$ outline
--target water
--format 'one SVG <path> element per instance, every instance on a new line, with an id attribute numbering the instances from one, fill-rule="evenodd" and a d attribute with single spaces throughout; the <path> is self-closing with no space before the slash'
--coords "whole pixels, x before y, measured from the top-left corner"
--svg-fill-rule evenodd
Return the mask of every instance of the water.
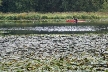
<path id="1" fill-rule="evenodd" d="M 5 24 L 3 27 L 3 24 L 0 28 L 0 33 L 3 34 L 65 34 L 80 33 L 94 33 L 99 32 L 97 33 L 107 32 L 108 30 L 108 25 L 106 24 L 30 24 L 32 25 L 28 24 L 23 25 L 19 24 L 19 26 L 14 26 L 17 24 L 12 24 L 14 25 L 9 25 L 5 26 Z"/>

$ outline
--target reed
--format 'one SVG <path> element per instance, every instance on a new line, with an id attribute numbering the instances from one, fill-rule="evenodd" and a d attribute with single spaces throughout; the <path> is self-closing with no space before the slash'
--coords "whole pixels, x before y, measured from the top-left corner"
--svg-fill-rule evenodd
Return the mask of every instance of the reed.
<path id="1" fill-rule="evenodd" d="M 35 20 L 50 19 L 72 19 L 73 17 L 73 16 L 79 19 L 101 19 L 108 18 L 108 17 L 107 13 L 97 12 L 61 12 L 47 13 L 41 13 L 35 12 L 32 12 L 28 13 L 0 13 L 0 20 Z"/>

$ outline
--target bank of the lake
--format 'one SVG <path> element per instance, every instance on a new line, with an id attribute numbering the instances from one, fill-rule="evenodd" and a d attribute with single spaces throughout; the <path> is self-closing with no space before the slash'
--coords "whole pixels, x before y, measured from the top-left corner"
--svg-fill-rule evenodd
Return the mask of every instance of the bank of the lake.
<path id="1" fill-rule="evenodd" d="M 0 22 L 20 22 L 18 21 L 25 22 L 33 22 L 31 23 L 38 22 L 44 22 L 55 23 L 56 22 L 65 23 L 67 19 L 73 19 L 73 17 L 77 17 L 76 18 L 85 20 L 94 22 L 95 20 L 95 22 L 98 21 L 96 22 L 103 21 L 108 21 L 108 17 L 107 12 L 61 12 L 47 13 L 43 13 L 31 12 L 29 13 L 0 13 Z"/>

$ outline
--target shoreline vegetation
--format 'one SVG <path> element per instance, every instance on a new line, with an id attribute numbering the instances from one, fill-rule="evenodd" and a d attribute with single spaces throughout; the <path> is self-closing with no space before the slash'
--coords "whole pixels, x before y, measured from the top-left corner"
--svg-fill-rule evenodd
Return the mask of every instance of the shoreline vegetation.
<path id="1" fill-rule="evenodd" d="M 88 22 L 107 22 L 108 21 L 108 17 L 107 12 L 59 12 L 49 13 L 45 13 L 31 12 L 27 13 L 25 12 L 23 13 L 0 13 L 0 20 L 1 24 L 3 22 L 15 22 L 15 23 L 19 22 L 30 23 L 28 22 L 33 23 L 37 22 L 41 23 L 45 23 L 43 22 L 50 23 L 66 23 L 66 20 L 71 19 L 73 19 L 73 16 L 79 19 L 79 20 L 82 19 L 87 21 Z"/>

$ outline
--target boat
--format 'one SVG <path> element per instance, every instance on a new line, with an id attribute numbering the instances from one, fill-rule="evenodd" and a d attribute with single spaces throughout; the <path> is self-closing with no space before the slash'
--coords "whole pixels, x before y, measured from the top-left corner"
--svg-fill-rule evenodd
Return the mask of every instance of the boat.
<path id="1" fill-rule="evenodd" d="M 76 20 L 72 19 L 68 20 L 66 20 L 66 22 L 71 23 L 76 23 Z M 85 20 L 77 20 L 77 23 L 81 23 L 86 22 Z"/>

